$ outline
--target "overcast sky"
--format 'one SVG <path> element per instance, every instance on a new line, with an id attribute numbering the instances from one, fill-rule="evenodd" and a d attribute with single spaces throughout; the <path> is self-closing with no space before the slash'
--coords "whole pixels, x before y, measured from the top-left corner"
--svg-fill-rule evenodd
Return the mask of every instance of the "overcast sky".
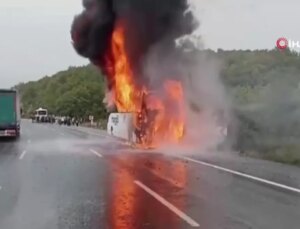
<path id="1" fill-rule="evenodd" d="M 46 75 L 51 75 L 70 66 L 85 65 L 88 61 L 78 56 L 74 51 L 71 45 L 70 34 L 70 28 L 74 15 L 79 13 L 82 9 L 81 0 L 0 0 L 0 88 L 10 87 L 19 82 L 25 82 L 38 79 Z M 300 16 L 299 12 L 300 6 L 300 1 L 296 0 L 214 0 L 189 0 L 197 3 L 196 11 L 201 19 L 201 26 L 198 32 L 202 35 L 206 47 L 214 49 L 220 48 L 227 49 L 270 49 L 274 47 L 277 39 L 282 36 L 296 40 L 300 40 L 300 33 L 299 26 Z"/>

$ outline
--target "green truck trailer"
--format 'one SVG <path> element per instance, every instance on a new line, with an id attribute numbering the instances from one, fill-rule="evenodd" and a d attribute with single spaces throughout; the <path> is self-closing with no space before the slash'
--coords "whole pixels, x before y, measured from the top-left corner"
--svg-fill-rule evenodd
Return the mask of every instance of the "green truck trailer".
<path id="1" fill-rule="evenodd" d="M 17 91 L 14 90 L 0 89 L 0 137 L 14 137 L 16 138 L 20 136 L 20 128 L 21 112 L 19 98 Z"/>

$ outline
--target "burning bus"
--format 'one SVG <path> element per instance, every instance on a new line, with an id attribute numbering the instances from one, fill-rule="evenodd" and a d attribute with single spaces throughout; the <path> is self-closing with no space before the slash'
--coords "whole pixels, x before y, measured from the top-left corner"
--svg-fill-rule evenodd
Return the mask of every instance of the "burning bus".
<path id="1" fill-rule="evenodd" d="M 184 137 L 184 126 L 183 103 L 181 95 L 176 89 L 181 91 L 180 84 L 169 82 L 170 89 L 175 90 L 173 94 L 171 92 L 164 95 L 152 91 L 145 93 L 141 96 L 140 107 L 139 109 L 132 112 L 123 112 L 110 114 L 107 127 L 107 130 L 109 134 L 126 140 L 139 146 L 145 148 L 153 148 L 159 146 L 161 142 L 178 142 Z"/>
<path id="2" fill-rule="evenodd" d="M 135 82 L 135 76 L 126 52 L 125 45 L 124 29 L 121 24 L 114 31 L 112 36 L 110 58 L 112 61 L 107 60 L 106 66 L 109 75 L 113 76 L 113 101 L 119 113 L 131 113 L 131 117 L 133 128 L 135 135 L 137 144 L 146 147 L 156 147 L 162 142 L 178 142 L 183 136 L 185 119 L 184 110 L 184 94 L 182 82 L 172 79 L 168 79 L 153 88 L 146 82 L 142 83 Z M 108 130 L 112 130 L 110 125 Z"/>
<path id="3" fill-rule="evenodd" d="M 188 0 L 141 0 L 137 1 L 129 0 L 118 1 L 114 0 L 83 0 L 84 9 L 74 20 L 71 30 L 73 45 L 78 54 L 89 59 L 91 63 L 98 67 L 105 76 L 107 93 L 109 104 L 113 104 L 116 108 L 117 113 L 111 113 L 108 124 L 108 132 L 113 135 L 132 140 L 138 144 L 147 147 L 156 147 L 164 143 L 180 143 L 186 134 L 187 119 L 186 109 L 186 94 L 188 90 L 183 85 L 188 76 L 189 62 L 197 66 L 198 63 L 185 59 L 184 50 L 177 46 L 177 40 L 185 36 L 191 35 L 198 27 L 199 23 L 191 11 Z"/>

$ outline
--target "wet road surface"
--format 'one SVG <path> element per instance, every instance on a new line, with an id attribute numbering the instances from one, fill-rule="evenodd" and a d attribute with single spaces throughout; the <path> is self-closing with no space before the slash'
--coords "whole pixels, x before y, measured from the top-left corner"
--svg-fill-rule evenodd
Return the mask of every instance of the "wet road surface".
<path id="1" fill-rule="evenodd" d="M 22 137 L 17 141 L 0 141 L 0 229 L 153 229 L 180 229 L 184 228 L 227 229 L 259 228 L 264 229 L 300 228 L 300 189 L 299 185 L 300 169 L 267 162 L 242 162 L 210 157 L 203 158 L 199 156 L 177 157 L 154 152 L 141 152 L 131 149 L 126 145 L 102 133 L 96 135 L 54 125 L 33 124 L 28 121 L 22 121 Z M 288 175 L 280 174 L 278 167 Z"/>

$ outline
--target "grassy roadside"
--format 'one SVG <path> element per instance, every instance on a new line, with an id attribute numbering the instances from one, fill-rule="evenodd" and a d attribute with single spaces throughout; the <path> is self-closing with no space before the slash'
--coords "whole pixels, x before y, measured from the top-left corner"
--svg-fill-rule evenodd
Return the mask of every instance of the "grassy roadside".
<path id="1" fill-rule="evenodd" d="M 298 146 L 287 146 L 283 147 L 280 147 L 269 150 L 264 151 L 264 153 L 253 152 L 246 152 L 240 155 L 244 156 L 257 158 L 267 160 L 273 161 L 281 163 L 293 165 L 298 166 L 300 167 L 300 147 Z"/>

